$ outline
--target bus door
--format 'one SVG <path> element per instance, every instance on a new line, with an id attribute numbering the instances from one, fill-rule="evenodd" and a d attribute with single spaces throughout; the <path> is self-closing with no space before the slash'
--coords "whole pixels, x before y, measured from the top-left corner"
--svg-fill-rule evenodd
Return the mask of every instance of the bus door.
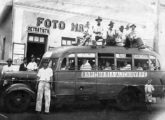
<path id="1" fill-rule="evenodd" d="M 79 100 L 87 100 L 92 99 L 97 100 L 95 99 L 96 95 L 96 80 L 93 76 L 93 75 L 95 71 L 95 64 L 96 62 L 95 57 L 95 53 L 78 53 L 77 56 L 77 61 L 78 69 L 77 67 L 78 71 L 76 77 L 77 77 L 76 82 L 76 98 Z"/>
<path id="2" fill-rule="evenodd" d="M 60 60 L 60 69 L 57 74 L 56 86 L 55 90 L 56 88 L 56 95 L 58 95 L 62 97 L 62 99 L 59 100 L 61 100 L 68 101 L 66 102 L 72 101 L 70 102 L 74 101 L 75 97 L 75 78 L 76 80 L 75 74 L 76 76 L 75 71 L 75 54 L 72 54 Z M 67 99 L 63 99 L 63 96 L 64 97 L 68 97 Z"/>
<path id="3" fill-rule="evenodd" d="M 154 92 L 154 96 L 162 96 L 163 94 L 163 84 L 165 84 L 165 82 L 163 80 L 164 75 L 163 77 L 164 73 L 164 72 L 160 70 L 160 65 L 158 59 L 157 60 L 155 56 L 151 56 L 150 54 L 149 58 L 150 56 L 149 63 L 149 67 L 150 73 L 149 71 L 150 75 L 150 76 L 152 80 L 152 85 L 154 85 L 155 91 Z"/>

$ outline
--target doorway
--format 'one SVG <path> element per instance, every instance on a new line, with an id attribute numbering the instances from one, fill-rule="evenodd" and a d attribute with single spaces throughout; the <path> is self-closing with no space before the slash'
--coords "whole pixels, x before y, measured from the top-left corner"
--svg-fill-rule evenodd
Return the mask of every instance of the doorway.
<path id="1" fill-rule="evenodd" d="M 30 62 L 31 56 L 33 55 L 36 57 L 34 58 L 39 58 L 41 59 L 46 50 L 46 45 L 48 36 L 47 35 L 43 35 L 30 33 L 28 35 L 27 50 L 27 56 L 26 54 L 28 62 Z"/>

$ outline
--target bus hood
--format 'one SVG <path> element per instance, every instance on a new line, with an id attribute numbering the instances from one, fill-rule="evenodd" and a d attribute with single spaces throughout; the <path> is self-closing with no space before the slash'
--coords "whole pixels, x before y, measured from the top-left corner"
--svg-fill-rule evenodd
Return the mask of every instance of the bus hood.
<path id="1" fill-rule="evenodd" d="M 2 77 L 4 79 L 15 79 L 28 80 L 35 80 L 37 77 L 37 72 L 31 71 L 19 71 L 15 72 L 5 72 Z"/>

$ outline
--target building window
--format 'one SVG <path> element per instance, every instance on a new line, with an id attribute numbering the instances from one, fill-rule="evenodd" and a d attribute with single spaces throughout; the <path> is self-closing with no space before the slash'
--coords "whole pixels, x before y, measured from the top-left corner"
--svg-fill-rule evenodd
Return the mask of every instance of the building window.
<path id="1" fill-rule="evenodd" d="M 61 45 L 62 46 L 73 46 L 71 45 L 75 44 L 75 38 L 63 37 L 62 36 Z"/>
<path id="2" fill-rule="evenodd" d="M 45 39 L 42 35 L 34 34 L 29 34 L 28 38 L 28 42 L 42 43 L 45 43 Z"/>

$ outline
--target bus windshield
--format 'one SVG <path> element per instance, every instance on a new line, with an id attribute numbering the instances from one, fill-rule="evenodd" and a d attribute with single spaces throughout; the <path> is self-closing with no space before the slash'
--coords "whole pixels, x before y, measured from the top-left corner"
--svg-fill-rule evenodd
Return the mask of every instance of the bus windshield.
<path id="1" fill-rule="evenodd" d="M 48 66 L 49 67 L 53 69 L 54 70 L 56 70 L 58 58 L 52 58 L 54 59 L 48 58 L 43 58 L 41 61 L 40 65 L 39 66 L 40 69 L 43 65 L 43 64 L 45 61 L 49 63 Z"/>

